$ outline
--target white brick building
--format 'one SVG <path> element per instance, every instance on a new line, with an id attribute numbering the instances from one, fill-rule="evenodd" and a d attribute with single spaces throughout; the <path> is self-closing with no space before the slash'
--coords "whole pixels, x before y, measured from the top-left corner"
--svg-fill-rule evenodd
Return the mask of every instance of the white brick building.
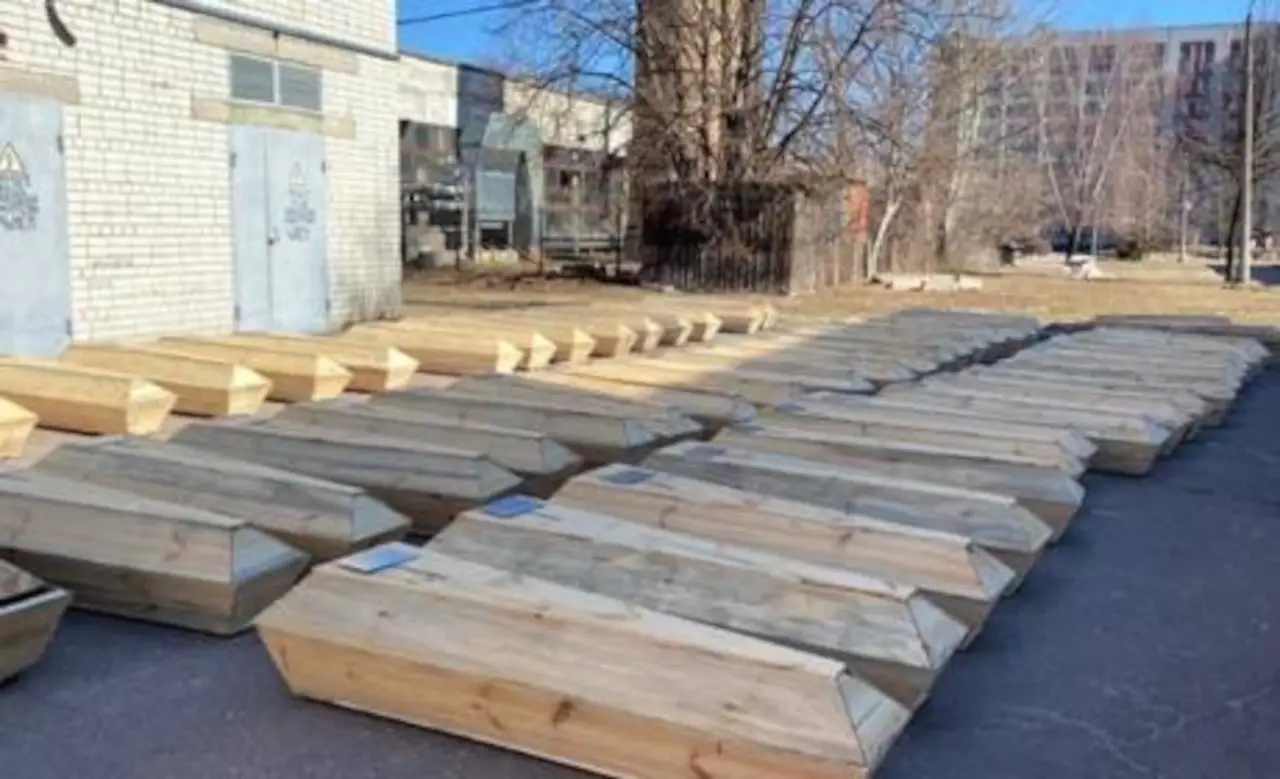
<path id="1" fill-rule="evenodd" d="M 165 334 L 266 328 L 315 330 L 397 305 L 400 281 L 398 164 L 399 64 L 395 56 L 395 0 L 59 0 L 56 6 L 74 45 L 34 0 L 0 0 L 0 353 L 56 353 L 68 339 L 138 339 Z"/>

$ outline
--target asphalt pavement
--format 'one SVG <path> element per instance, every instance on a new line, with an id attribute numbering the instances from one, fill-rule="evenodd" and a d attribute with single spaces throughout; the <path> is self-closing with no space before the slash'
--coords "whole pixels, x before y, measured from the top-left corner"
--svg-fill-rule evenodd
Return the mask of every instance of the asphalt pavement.
<path id="1" fill-rule="evenodd" d="M 1002 605 L 979 641 L 952 664 L 879 773 L 880 779 L 1276 779 L 1280 767 L 1280 371 L 1272 371 L 1250 387 L 1227 424 L 1188 444 L 1148 478 L 1088 476 L 1086 509 L 1066 538 L 1029 577 L 1021 591 Z M 67 618 L 43 664 L 0 692 L 0 778 L 24 779 L 553 779 L 584 774 L 450 737 L 290 698 L 252 635 L 224 640 L 76 612 Z"/>

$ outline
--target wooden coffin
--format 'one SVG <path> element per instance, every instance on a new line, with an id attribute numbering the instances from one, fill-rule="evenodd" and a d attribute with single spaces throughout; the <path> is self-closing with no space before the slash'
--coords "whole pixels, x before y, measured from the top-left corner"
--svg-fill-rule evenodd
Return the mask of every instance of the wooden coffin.
<path id="1" fill-rule="evenodd" d="M 374 397 L 369 402 L 374 407 L 396 408 L 427 413 L 467 423 L 474 423 L 539 432 L 577 452 L 589 464 L 638 460 L 651 451 L 673 441 L 693 436 L 701 429 L 691 420 L 677 429 L 670 418 L 628 414 L 602 404 L 585 403 L 580 400 L 508 398 L 447 390 L 417 390 Z"/>
<path id="2" fill-rule="evenodd" d="M 767 327 L 778 315 L 776 310 L 766 304 L 745 303 L 740 301 L 700 300 L 689 302 L 652 297 L 641 301 L 641 310 L 672 311 L 682 313 L 692 318 L 698 326 L 707 318 L 712 318 L 718 323 L 716 329 L 721 333 L 752 335 Z M 695 340 L 698 334 L 695 330 Z"/>
<path id="3" fill-rule="evenodd" d="M 357 326 L 341 334 L 338 339 L 364 343 L 371 343 L 394 347 L 418 361 L 420 371 L 452 375 L 465 375 L 513 372 L 525 358 L 525 352 L 510 341 L 493 336 L 427 333 L 414 329 L 364 326 Z"/>
<path id="4" fill-rule="evenodd" d="M 1201 417 L 1175 403 L 1152 398 L 1130 402 L 1114 397 L 1088 397 L 1048 386 L 1028 386 L 975 379 L 959 379 L 945 378 L 924 381 L 917 386 L 930 393 L 939 393 L 983 401 L 1008 402 L 1023 406 L 1129 415 L 1149 419 L 1170 430 L 1178 442 L 1189 436 L 1198 428 Z M 903 386 L 900 391 L 913 392 L 917 389 Z M 1207 411 L 1207 407 L 1199 403 L 1198 410 Z"/>
<path id="5" fill-rule="evenodd" d="M 766 423 L 727 428 L 713 440 L 720 445 L 800 458 L 888 478 L 930 482 L 1010 497 L 1050 526 L 1055 540 L 1061 537 L 1077 514 L 1084 500 L 1084 490 L 1072 475 L 1056 468 L 958 458 L 914 459 L 909 454 L 904 457 L 890 444 L 881 448 L 866 446 L 866 439 L 817 430 L 791 428 Z"/>
<path id="6" fill-rule="evenodd" d="M 605 513 L 655 528 L 757 550 L 778 556 L 859 573 L 922 591 L 974 633 L 979 629 L 991 609 L 1025 571 L 1014 571 L 963 536 L 913 527 L 867 516 L 740 490 L 671 473 L 614 464 L 572 478 L 553 498 L 553 503 Z"/>
<path id="7" fill-rule="evenodd" d="M 452 384 L 448 389 L 453 393 L 482 396 L 497 399 L 521 399 L 536 403 L 571 404 L 575 407 L 632 418 L 650 420 L 654 427 L 666 435 L 676 437 L 694 437 L 703 432 L 691 416 L 680 409 L 648 399 L 620 397 L 542 381 L 542 375 L 555 375 L 549 372 L 536 376 L 498 376 L 466 377 Z"/>
<path id="8" fill-rule="evenodd" d="M 266 349 L 327 357 L 343 366 L 352 376 L 347 391 L 370 392 L 382 392 L 400 389 L 408 385 L 419 366 L 417 361 L 395 347 L 375 344 L 363 344 L 336 338 L 315 338 L 272 333 L 268 334 L 240 333 L 234 340 Z"/>
<path id="9" fill-rule="evenodd" d="M 736 394 L 760 405 L 774 405 L 797 399 L 812 390 L 829 390 L 853 393 L 870 393 L 876 388 L 867 381 L 828 382 L 820 380 L 807 381 L 793 376 L 753 371 L 717 371 L 713 368 L 665 363 L 657 359 L 598 361 L 582 366 L 567 366 L 562 370 L 571 375 L 629 383 L 652 387 L 699 391 L 715 391 Z"/>
<path id="10" fill-rule="evenodd" d="M 260 410 L 270 390 L 271 384 L 268 378 L 246 366 L 233 361 L 205 358 L 149 345 L 132 345 L 101 343 L 81 343 L 71 345 L 59 358 L 62 363 L 138 376 L 159 385 L 176 396 L 174 411 L 185 414 L 214 417 L 253 414 Z"/>
<path id="11" fill-rule="evenodd" d="M 804 356 L 791 357 L 786 354 L 764 357 L 721 353 L 716 346 L 663 353 L 660 358 L 663 365 L 697 366 L 735 373 L 741 370 L 798 376 L 806 381 L 819 380 L 839 382 L 871 381 L 877 386 L 894 382 L 909 381 L 920 374 L 902 365 L 869 364 L 853 358 L 843 359 L 836 357 L 821 361 Z"/>
<path id="12" fill-rule="evenodd" d="M 490 315 L 458 316 L 441 318 L 409 317 L 395 322 L 397 326 L 421 329 L 429 332 L 480 333 L 507 339 L 521 346 L 526 352 L 526 358 L 520 367 L 528 369 L 544 367 L 548 362 L 583 362 L 595 352 L 595 339 L 585 330 L 570 324 L 545 323 L 532 319 L 525 321 L 501 319 Z M 548 343 L 552 349 L 548 355 Z"/>
<path id="13" fill-rule="evenodd" d="M 261 421 L 243 424 L 193 424 L 175 432 L 172 441 L 230 458 L 237 458 L 361 488 L 412 520 L 412 532 L 430 535 L 460 512 L 518 488 L 523 480 L 478 453 L 435 446 L 405 438 L 381 436 L 313 426 L 284 428 Z"/>
<path id="14" fill-rule="evenodd" d="M 287 470 L 263 466 L 244 459 L 221 457 L 207 452 L 170 443 L 123 438 L 109 438 L 65 443 L 41 459 L 29 472 L 49 474 L 74 482 L 90 484 L 240 519 L 309 554 L 315 560 L 325 560 L 405 536 L 410 521 L 355 487 L 309 477 Z"/>
<path id="15" fill-rule="evenodd" d="M 36 414 L 42 427 L 88 434 L 120 434 L 149 435 L 157 431 L 168 418 L 177 400 L 175 395 L 152 382 L 131 375 L 33 358 L 0 358 L 0 395 Z"/>
<path id="16" fill-rule="evenodd" d="M 587 311 L 604 312 L 626 318 L 628 322 L 632 317 L 640 316 L 657 325 L 662 331 L 659 342 L 661 346 L 674 347 L 683 347 L 692 340 L 697 329 L 699 341 L 708 341 L 714 338 L 719 329 L 719 321 L 716 319 L 714 326 L 706 325 L 698 327 L 692 317 L 679 313 L 653 309 L 597 304 L 588 307 Z"/>
<path id="17" fill-rule="evenodd" d="M 286 351 L 257 345 L 230 337 L 222 338 L 175 337 L 162 339 L 159 343 L 163 350 L 209 359 L 243 363 L 269 379 L 271 387 L 268 397 L 277 401 L 294 402 L 332 398 L 343 393 L 353 378 L 352 373 L 336 361 L 326 356 L 294 351 Z"/>
<path id="18" fill-rule="evenodd" d="M 528 327 L 491 325 L 483 318 L 467 319 L 457 317 L 436 320 L 430 319 L 410 318 L 390 323 L 379 323 L 360 326 L 369 329 L 379 328 L 405 330 L 429 339 L 435 336 L 443 336 L 451 339 L 485 337 L 503 339 L 520 347 L 522 357 L 516 367 L 523 370 L 536 370 L 544 368 L 551 363 L 560 347 L 552 340 L 537 330 Z"/>
<path id="19" fill-rule="evenodd" d="M 1155 357 L 1175 364 L 1179 361 L 1201 364 L 1232 366 L 1252 376 L 1269 362 L 1270 353 L 1258 342 L 1250 340 L 1215 339 L 1206 337 L 1157 334 L 1143 334 L 1135 337 L 1122 333 L 1103 330 L 1075 334 L 1069 338 L 1055 339 L 1054 343 L 1070 344 L 1070 348 L 1095 352 L 1101 351 Z"/>
<path id="20" fill-rule="evenodd" d="M 924 408 L 905 408 L 892 402 L 882 402 L 874 396 L 867 398 L 841 395 L 837 393 L 816 393 L 804 400 L 774 409 L 789 416 L 812 417 L 863 423 L 882 424 L 962 433 L 975 437 L 1031 443 L 1059 448 L 1074 460 L 1088 464 L 1097 451 L 1097 446 L 1084 434 L 1071 427 L 1051 427 L 1027 423 L 986 420 L 978 424 L 971 418 L 946 412 L 933 412 Z"/>
<path id="21" fill-rule="evenodd" d="M 1050 380 L 1035 380 L 1004 378 L 988 373 L 964 374 L 932 378 L 922 383 L 926 386 L 937 385 L 956 387 L 958 391 L 988 394 L 1019 399 L 1043 400 L 1057 406 L 1095 408 L 1142 414 L 1170 427 L 1194 429 L 1210 422 L 1216 412 L 1206 400 L 1192 392 L 1173 388 L 1148 393 L 1128 392 L 1119 389 L 1099 391 L 1059 384 Z"/>
<path id="22" fill-rule="evenodd" d="M 45 581 L 74 593 L 73 607 L 220 634 L 242 631 L 263 608 L 293 585 L 308 563 L 308 555 L 237 519 L 183 505 L 143 498 L 136 495 L 36 472 L 0 473 L 0 554 Z"/>
<path id="23" fill-rule="evenodd" d="M 0 684 L 13 679 L 37 663 L 43 656 L 72 597 L 66 590 L 50 586 L 23 570 L 0 559 Z"/>
<path id="24" fill-rule="evenodd" d="M 1166 348 L 1158 348 L 1145 344 L 1121 343 L 1092 343 L 1070 336 L 1052 339 L 1029 350 L 1032 354 L 1062 355 L 1074 360 L 1095 361 L 1105 364 L 1139 368 L 1152 372 L 1161 373 L 1200 375 L 1228 375 L 1235 379 L 1247 379 L 1253 366 L 1249 359 L 1241 355 L 1225 352 L 1210 354 Z"/>
<path id="25" fill-rule="evenodd" d="M 684 443 L 662 449 L 645 460 L 644 466 L 683 475 L 738 489 L 865 515 L 892 522 L 965 536 L 1016 570 L 1026 570 L 1038 559 L 1054 534 L 1048 525 L 1010 498 L 924 482 L 875 478 L 844 468 L 799 458 L 698 443 Z"/>
<path id="26" fill-rule="evenodd" d="M 38 422 L 37 415 L 25 408 L 0 396 L 0 459 L 10 459 L 18 457 L 22 454 L 28 441 Z"/>
<path id="27" fill-rule="evenodd" d="M 1271 352 L 1264 344 L 1252 337 L 1205 335 L 1188 332 L 1182 333 L 1143 329 L 1100 327 L 1075 335 L 1079 343 L 1100 343 L 1143 344 L 1158 348 L 1162 347 L 1208 353 L 1235 353 L 1254 363 L 1267 363 L 1271 357 Z"/>
<path id="28" fill-rule="evenodd" d="M 872 686 L 848 674 L 841 662 L 575 589 L 520 576 L 432 551 L 396 545 L 321 566 L 257 621 L 260 635 L 290 690 L 302 696 L 490 743 L 621 779 L 687 776 L 751 779 L 865 779 L 904 724 L 908 712 Z"/>
<path id="29" fill-rule="evenodd" d="M 1173 432 L 1144 417 L 1094 411 L 1044 407 L 1006 401 L 954 396 L 922 390 L 876 396 L 877 403 L 908 409 L 956 414 L 976 420 L 1038 424 L 1057 429 L 1076 429 L 1088 436 L 1099 449 L 1090 462 L 1090 468 L 1121 474 L 1140 475 L 1148 473 L 1174 437 Z"/>
<path id="30" fill-rule="evenodd" d="M 880 450 L 905 458 L 913 454 L 921 461 L 964 460 L 995 464 L 1013 464 L 1057 469 L 1073 477 L 1079 477 L 1085 470 L 1083 462 L 1056 442 L 999 438 L 996 434 L 975 435 L 963 429 L 953 430 L 914 424 L 900 424 L 890 421 L 855 421 L 792 411 L 792 405 L 783 405 L 782 411 L 764 412 L 758 416 L 757 423 L 767 427 L 777 427 L 820 434 L 827 433 L 843 438 L 850 451 L 856 447 L 868 452 Z"/>
<path id="31" fill-rule="evenodd" d="M 652 351 L 658 347 L 662 330 L 654 323 L 651 333 L 646 332 L 649 342 L 642 342 L 642 335 L 634 328 L 642 326 L 596 315 L 577 317 L 562 315 L 553 311 L 547 313 L 505 312 L 488 315 L 489 320 L 504 326 L 527 326 L 535 328 L 558 342 L 570 331 L 581 331 L 591 338 L 594 344 L 590 356 L 605 358 L 619 357 L 634 351 Z"/>
<path id="32" fill-rule="evenodd" d="M 998 366 L 975 368 L 971 371 L 973 379 L 1036 387 L 1049 386 L 1061 391 L 1077 393 L 1085 397 L 1103 396 L 1128 403 L 1140 399 L 1148 400 L 1154 398 L 1173 403 L 1194 413 L 1200 425 L 1212 427 L 1221 424 L 1233 405 L 1235 393 L 1228 390 L 1221 393 L 1202 393 L 1195 388 L 1152 383 L 1145 384 L 1116 377 L 1096 377 L 1085 374 L 1072 374 L 1031 369 L 1023 370 Z"/>
<path id="33" fill-rule="evenodd" d="M 1094 372 L 1088 366 L 1056 365 L 1050 361 L 1036 362 L 1019 362 L 1009 360 L 988 368 L 1000 376 L 1046 380 L 1072 386 L 1102 386 L 1129 387 L 1138 392 L 1167 389 L 1174 385 L 1164 378 L 1130 373 Z M 1176 387 L 1180 390 L 1190 391 L 1209 401 L 1217 407 L 1228 408 L 1233 403 L 1238 393 L 1238 387 L 1216 380 L 1177 382 Z"/>
<path id="34" fill-rule="evenodd" d="M 584 461 L 581 457 L 542 433 L 466 422 L 417 410 L 384 406 L 373 407 L 366 403 L 340 400 L 319 403 L 294 405 L 284 409 L 272 419 L 272 424 L 301 425 L 412 440 L 424 444 L 481 453 L 500 466 L 523 477 L 522 491 L 539 495 L 550 494 L 567 478 L 581 470 Z"/>
<path id="35" fill-rule="evenodd" d="M 1029 351 L 1010 357 L 1007 364 L 1020 366 L 1031 365 L 1039 367 L 1052 365 L 1101 376 L 1148 376 L 1165 385 L 1193 385 L 1206 384 L 1223 387 L 1238 391 L 1244 382 L 1244 373 L 1225 374 L 1220 370 L 1187 364 L 1176 366 L 1145 365 L 1135 360 L 1097 358 L 1091 354 L 1070 354 L 1066 350 L 1038 351 Z"/>
<path id="36" fill-rule="evenodd" d="M 944 666 L 968 635 L 965 627 L 927 599 L 920 591 L 852 572 L 634 523 L 604 513 L 548 503 L 527 496 L 513 496 L 465 513 L 429 543 L 431 550 L 506 571 L 617 599 L 624 602 L 779 643 L 847 663 L 851 671 L 911 710 L 918 706 Z"/>
<path id="37" fill-rule="evenodd" d="M 529 382 L 618 399 L 667 407 L 691 418 L 708 431 L 713 432 L 725 426 L 755 420 L 757 412 L 756 406 L 741 396 L 728 393 L 690 391 L 655 387 L 569 375 L 554 371 L 549 371 L 518 377 L 475 377 L 480 381 L 504 381 L 508 379 L 518 382 Z"/>
<path id="38" fill-rule="evenodd" d="M 753 338 L 732 340 L 720 339 L 712 347 L 689 351 L 690 354 L 712 354 L 718 359 L 735 358 L 749 362 L 753 365 L 802 364 L 808 369 L 818 366 L 831 366 L 883 382 L 908 380 L 944 368 L 947 363 L 938 357 L 914 355 L 904 351 L 899 354 L 894 354 L 860 348 L 832 348 L 810 344 L 801 338 L 782 342 Z"/>

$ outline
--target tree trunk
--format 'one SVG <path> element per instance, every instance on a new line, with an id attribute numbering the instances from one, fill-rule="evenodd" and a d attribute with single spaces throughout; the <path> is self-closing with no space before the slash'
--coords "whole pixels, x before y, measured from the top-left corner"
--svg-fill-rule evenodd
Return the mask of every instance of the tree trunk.
<path id="1" fill-rule="evenodd" d="M 885 211 L 879 222 L 868 256 L 867 273 L 868 280 L 872 279 L 879 271 L 881 256 L 891 226 L 901 206 L 901 199 L 893 199 L 886 203 Z"/>
<path id="2" fill-rule="evenodd" d="M 1227 236 L 1227 246 L 1226 261 L 1224 271 L 1224 278 L 1229 282 L 1237 282 L 1238 269 L 1236 261 L 1237 233 L 1240 226 L 1243 192 L 1242 187 L 1237 189 L 1231 214 Z"/>

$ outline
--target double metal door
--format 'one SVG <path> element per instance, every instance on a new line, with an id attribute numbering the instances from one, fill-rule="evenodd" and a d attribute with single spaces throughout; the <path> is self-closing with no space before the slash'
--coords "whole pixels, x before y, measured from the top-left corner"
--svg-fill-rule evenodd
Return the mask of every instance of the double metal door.
<path id="1" fill-rule="evenodd" d="M 253 331 L 319 332 L 328 329 L 330 306 L 326 232 L 327 188 L 324 137 L 315 135 L 246 126 L 231 127 L 231 151 L 235 270 L 235 329 Z"/>

